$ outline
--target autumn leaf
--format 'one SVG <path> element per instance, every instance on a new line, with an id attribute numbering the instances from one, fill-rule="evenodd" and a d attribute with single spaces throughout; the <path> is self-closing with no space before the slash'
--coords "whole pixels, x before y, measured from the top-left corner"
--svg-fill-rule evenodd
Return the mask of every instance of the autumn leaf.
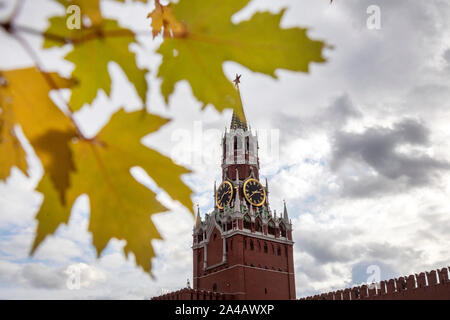
<path id="1" fill-rule="evenodd" d="M 22 146 L 16 135 L 15 126 L 12 120 L 12 110 L 8 110 L 1 106 L 5 104 L 3 96 L 0 96 L 0 172 L 0 180 L 4 180 L 9 177 L 12 167 L 16 167 L 25 174 L 27 174 L 27 169 L 26 154 L 22 147 Z"/>
<path id="2" fill-rule="evenodd" d="M 100 8 L 100 0 L 56 0 L 66 7 L 71 5 L 75 5 L 79 7 L 81 14 L 85 17 L 89 18 L 91 26 L 95 26 L 100 25 L 103 21 L 103 19 Z M 126 0 L 113 0 L 115 1 L 124 3 Z M 147 0 L 136 0 L 134 1 L 147 2 Z"/>
<path id="3" fill-rule="evenodd" d="M 179 36 L 183 33 L 185 29 L 184 25 L 175 18 L 172 12 L 171 6 L 165 6 L 161 5 L 159 0 L 155 0 L 155 9 L 147 16 L 152 19 L 151 23 L 153 38 L 154 38 L 164 30 L 164 38 L 168 36 Z"/>
<path id="4" fill-rule="evenodd" d="M 69 174 L 73 169 L 72 156 L 68 145 L 71 139 L 77 134 L 72 122 L 53 102 L 48 95 L 51 90 L 57 88 L 68 88 L 73 85 L 72 81 L 61 77 L 54 73 L 41 72 L 36 68 L 27 68 L 0 72 L 0 76 L 6 81 L 0 86 L 0 117 L 2 121 L 0 149 L 5 151 L 1 156 L 6 158 L 0 162 L 0 172 L 4 173 L 9 172 L 11 166 L 16 166 L 23 171 L 26 169 L 24 152 L 12 129 L 14 125 L 20 125 L 24 134 L 27 138 L 42 163 L 44 169 L 48 174 L 56 189 L 62 202 L 64 202 L 65 192 L 69 186 Z"/>
<path id="5" fill-rule="evenodd" d="M 111 87 L 111 79 L 108 70 L 108 62 L 115 62 L 120 66 L 130 81 L 134 86 L 141 100 L 145 103 L 147 90 L 148 86 L 145 77 L 148 70 L 137 68 L 135 54 L 129 50 L 130 44 L 135 43 L 134 33 L 127 29 L 121 28 L 115 20 L 104 19 L 100 27 L 86 28 L 79 30 L 69 30 L 65 24 L 66 22 L 65 17 L 54 17 L 49 19 L 50 25 L 46 32 L 55 36 L 44 41 L 44 48 L 50 48 L 56 46 L 63 46 L 65 43 L 56 39 L 58 37 L 62 39 L 66 39 L 68 43 L 73 43 L 73 50 L 66 55 L 65 59 L 75 64 L 75 68 L 71 76 L 78 81 L 78 84 L 72 88 L 72 92 L 69 104 L 72 110 L 76 111 L 82 107 L 85 103 L 90 104 L 96 97 L 99 89 L 101 89 L 108 95 L 110 95 Z"/>
<path id="6" fill-rule="evenodd" d="M 72 186 L 68 192 L 68 205 L 64 206 L 59 203 L 54 191 L 45 175 L 38 188 L 44 195 L 44 201 L 37 217 L 39 224 L 33 248 L 33 252 L 48 234 L 52 234 L 60 223 L 67 223 L 70 215 L 70 206 L 80 194 L 88 194 L 90 206 L 90 218 L 89 229 L 92 233 L 94 245 L 99 256 L 111 238 L 124 239 L 127 243 L 124 249 L 126 255 L 131 252 L 135 255 L 136 263 L 149 272 L 151 268 L 151 259 L 154 255 L 150 240 L 161 238 L 150 217 L 156 213 L 166 211 L 165 207 L 157 200 L 154 192 L 135 180 L 129 171 L 133 167 L 138 166 L 144 169 L 150 177 L 174 199 L 179 201 L 192 211 L 191 191 L 181 179 L 181 175 L 190 171 L 175 164 L 168 158 L 156 151 L 143 146 L 140 141 L 144 136 L 159 129 L 168 120 L 155 115 L 145 114 L 140 111 L 128 113 L 122 110 L 113 115 L 109 122 L 93 140 L 78 140 L 72 144 L 72 151 L 74 156 L 76 171 L 71 177 Z"/>
<path id="7" fill-rule="evenodd" d="M 212 0 L 208 1 L 198 0 L 182 0 L 169 5 L 175 18 L 185 26 L 183 32 L 176 34 L 171 38 L 167 36 L 157 52 L 164 57 L 157 76 L 162 79 L 161 90 L 167 104 L 169 96 L 173 93 L 176 82 L 187 80 L 192 88 L 193 93 L 205 106 L 212 103 L 219 112 L 230 107 L 240 113 L 237 93 L 233 85 L 224 74 L 222 64 L 227 61 L 237 62 L 253 71 L 264 73 L 276 78 L 275 70 L 282 69 L 305 72 L 309 72 L 309 63 L 314 62 L 324 62 L 322 51 L 325 45 L 322 41 L 311 40 L 307 35 L 307 30 L 300 28 L 280 28 L 280 22 L 284 14 L 284 10 L 277 14 L 266 12 L 255 13 L 249 20 L 235 24 L 230 20 L 233 15 L 247 5 L 250 0 Z M 151 14 L 154 19 L 168 10 L 160 11 L 157 6 Z"/>

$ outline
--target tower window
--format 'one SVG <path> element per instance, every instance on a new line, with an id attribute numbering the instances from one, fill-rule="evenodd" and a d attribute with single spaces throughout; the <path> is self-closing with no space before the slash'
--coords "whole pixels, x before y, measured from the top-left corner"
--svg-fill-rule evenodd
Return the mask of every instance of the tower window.
<path id="1" fill-rule="evenodd" d="M 234 160 L 235 164 L 237 160 L 237 147 L 238 145 L 237 140 L 237 136 L 235 136 L 234 139 Z"/>
<path id="2" fill-rule="evenodd" d="M 244 229 L 252 230 L 251 229 L 251 221 L 249 216 L 247 215 L 245 215 L 244 218 Z"/>
<path id="3" fill-rule="evenodd" d="M 281 237 L 286 237 L 286 229 L 283 223 L 281 223 L 280 226 L 280 231 Z"/>
<path id="4" fill-rule="evenodd" d="M 273 222 L 274 221 L 269 221 L 268 226 L 268 233 L 271 235 L 275 235 L 275 226 Z"/>
<path id="5" fill-rule="evenodd" d="M 249 138 L 247 135 L 246 140 L 246 151 L 249 152 Z"/>
<path id="6" fill-rule="evenodd" d="M 223 143 L 223 159 L 227 158 L 226 157 L 226 138 L 224 138 Z"/>
<path id="7" fill-rule="evenodd" d="M 258 217 L 255 221 L 255 231 L 260 232 L 264 231 L 262 229 L 262 223 L 260 218 Z"/>

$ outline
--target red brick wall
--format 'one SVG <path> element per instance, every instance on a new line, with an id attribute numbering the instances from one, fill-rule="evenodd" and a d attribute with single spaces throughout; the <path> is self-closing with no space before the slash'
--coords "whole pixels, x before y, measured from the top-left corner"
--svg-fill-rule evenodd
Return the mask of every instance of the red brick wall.
<path id="1" fill-rule="evenodd" d="M 368 300 L 450 300 L 450 289 L 449 270 L 446 266 L 445 268 L 440 269 L 429 272 L 406 276 L 379 282 L 376 287 L 372 286 L 364 285 L 334 292 L 325 293 L 301 299 L 312 300 L 357 300 L 361 299 Z"/>

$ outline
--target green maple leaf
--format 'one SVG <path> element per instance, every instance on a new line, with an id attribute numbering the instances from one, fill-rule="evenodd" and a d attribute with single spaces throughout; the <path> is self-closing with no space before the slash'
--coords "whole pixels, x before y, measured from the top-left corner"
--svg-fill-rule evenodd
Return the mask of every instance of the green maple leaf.
<path id="1" fill-rule="evenodd" d="M 145 77 L 148 70 L 137 68 L 135 54 L 129 50 L 130 44 L 135 43 L 135 37 L 133 32 L 127 29 L 121 28 L 115 20 L 103 19 L 101 25 L 88 28 L 69 30 L 66 26 L 66 17 L 54 17 L 49 19 L 50 25 L 46 31 L 46 35 L 51 34 L 44 42 L 44 48 L 50 48 L 56 46 L 61 46 L 65 44 L 61 39 L 65 39 L 68 43 L 73 43 L 73 50 L 66 55 L 65 59 L 74 63 L 75 67 L 71 76 L 77 80 L 78 84 L 72 88 L 72 94 L 69 103 L 72 110 L 78 110 L 86 103 L 90 104 L 96 97 L 99 89 L 101 89 L 108 95 L 110 95 L 111 87 L 111 79 L 108 70 L 108 62 L 115 62 L 120 66 L 130 81 L 134 86 L 141 100 L 145 103 L 148 86 Z"/>
<path id="2" fill-rule="evenodd" d="M 127 243 L 124 249 L 126 255 L 131 252 L 135 255 L 136 263 L 146 271 L 151 270 L 151 259 L 154 255 L 150 240 L 161 238 L 150 217 L 153 214 L 167 210 L 156 198 L 155 193 L 134 179 L 130 172 L 131 167 L 139 166 L 144 169 L 152 179 L 174 199 L 179 201 L 193 212 L 190 196 L 192 192 L 181 180 L 181 175 L 190 171 L 173 163 L 171 159 L 154 150 L 147 148 L 140 143 L 142 137 L 157 130 L 169 120 L 154 115 L 144 114 L 140 111 L 127 113 L 122 110 L 113 115 L 110 121 L 94 139 L 73 141 L 72 150 L 76 171 L 71 176 L 72 185 L 68 192 L 68 205 L 63 205 L 59 202 L 53 187 L 49 182 L 48 177 L 44 176 L 37 189 L 44 194 L 44 200 L 37 217 L 39 223 L 32 251 L 34 251 L 47 235 L 52 234 L 61 223 L 68 223 L 71 206 L 78 196 L 85 194 L 89 196 L 90 210 L 90 218 L 89 229 L 92 233 L 94 245 L 99 255 L 111 238 L 125 239 Z"/>
<path id="3" fill-rule="evenodd" d="M 192 88 L 193 93 L 204 105 L 211 104 L 219 111 L 230 108 L 240 112 L 239 99 L 233 84 L 224 76 L 222 64 L 227 61 L 234 61 L 256 72 L 267 74 L 275 78 L 275 69 L 282 69 L 305 72 L 309 72 L 309 63 L 314 62 L 325 62 L 321 52 L 325 46 L 324 42 L 312 40 L 307 36 L 307 30 L 300 28 L 280 28 L 280 22 L 284 14 L 284 10 L 277 14 L 272 14 L 268 12 L 259 12 L 253 15 L 249 20 L 234 24 L 230 21 L 233 15 L 247 5 L 250 0 L 212 0 L 208 1 L 200 0 L 181 0 L 177 3 L 170 4 L 171 10 L 162 10 L 151 12 L 150 17 L 166 22 L 164 28 L 179 30 L 178 25 L 171 16 L 173 14 L 177 21 L 184 24 L 183 32 L 174 33 L 172 37 L 166 37 L 158 52 L 164 57 L 157 76 L 162 79 L 161 90 L 167 103 L 176 83 L 182 80 L 187 80 Z M 151 24 L 160 28 L 159 32 L 163 23 Z M 158 18 L 158 11 L 163 16 Z"/>

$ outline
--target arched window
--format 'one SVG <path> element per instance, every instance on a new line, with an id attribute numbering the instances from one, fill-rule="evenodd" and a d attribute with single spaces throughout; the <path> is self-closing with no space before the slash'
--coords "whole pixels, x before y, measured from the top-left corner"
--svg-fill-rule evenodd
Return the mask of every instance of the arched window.
<path id="1" fill-rule="evenodd" d="M 268 224 L 268 233 L 271 235 L 275 235 L 275 225 L 273 221 L 271 219 Z"/>
<path id="2" fill-rule="evenodd" d="M 259 240 L 258 241 L 258 250 L 260 253 L 261 249 L 261 244 Z"/>
<path id="3" fill-rule="evenodd" d="M 226 225 L 226 231 L 232 230 L 232 221 L 230 220 L 229 219 Z"/>
<path id="4" fill-rule="evenodd" d="M 234 136 L 234 161 L 236 164 L 237 156 L 237 151 L 238 141 L 237 136 Z"/>
<path id="5" fill-rule="evenodd" d="M 252 230 L 251 229 L 251 220 L 249 216 L 249 215 L 246 214 L 244 217 L 243 225 L 244 223 L 244 229 Z"/>
<path id="6" fill-rule="evenodd" d="M 262 222 L 260 218 L 258 216 L 255 220 L 255 231 L 259 232 L 263 232 Z"/>
<path id="7" fill-rule="evenodd" d="M 217 292 L 217 285 L 218 284 L 214 283 L 212 289 L 213 292 Z"/>
<path id="8" fill-rule="evenodd" d="M 280 223 L 280 233 L 281 237 L 286 237 L 286 228 L 284 224 L 282 223 Z"/>
<path id="9" fill-rule="evenodd" d="M 223 159 L 227 158 L 226 157 L 226 138 L 224 138 L 223 143 Z"/>
<path id="10" fill-rule="evenodd" d="M 267 243 L 264 243 L 264 253 L 268 253 L 268 248 Z"/>
<path id="11" fill-rule="evenodd" d="M 277 255 L 280 256 L 281 256 L 281 250 L 279 246 L 277 248 Z"/>
<path id="12" fill-rule="evenodd" d="M 250 250 L 254 251 L 252 250 L 254 250 L 254 245 L 252 240 L 250 240 Z"/>
<path id="13" fill-rule="evenodd" d="M 272 251 L 271 249 L 271 253 L 274 254 L 275 254 L 275 252 L 273 244 L 271 246 Z"/>

